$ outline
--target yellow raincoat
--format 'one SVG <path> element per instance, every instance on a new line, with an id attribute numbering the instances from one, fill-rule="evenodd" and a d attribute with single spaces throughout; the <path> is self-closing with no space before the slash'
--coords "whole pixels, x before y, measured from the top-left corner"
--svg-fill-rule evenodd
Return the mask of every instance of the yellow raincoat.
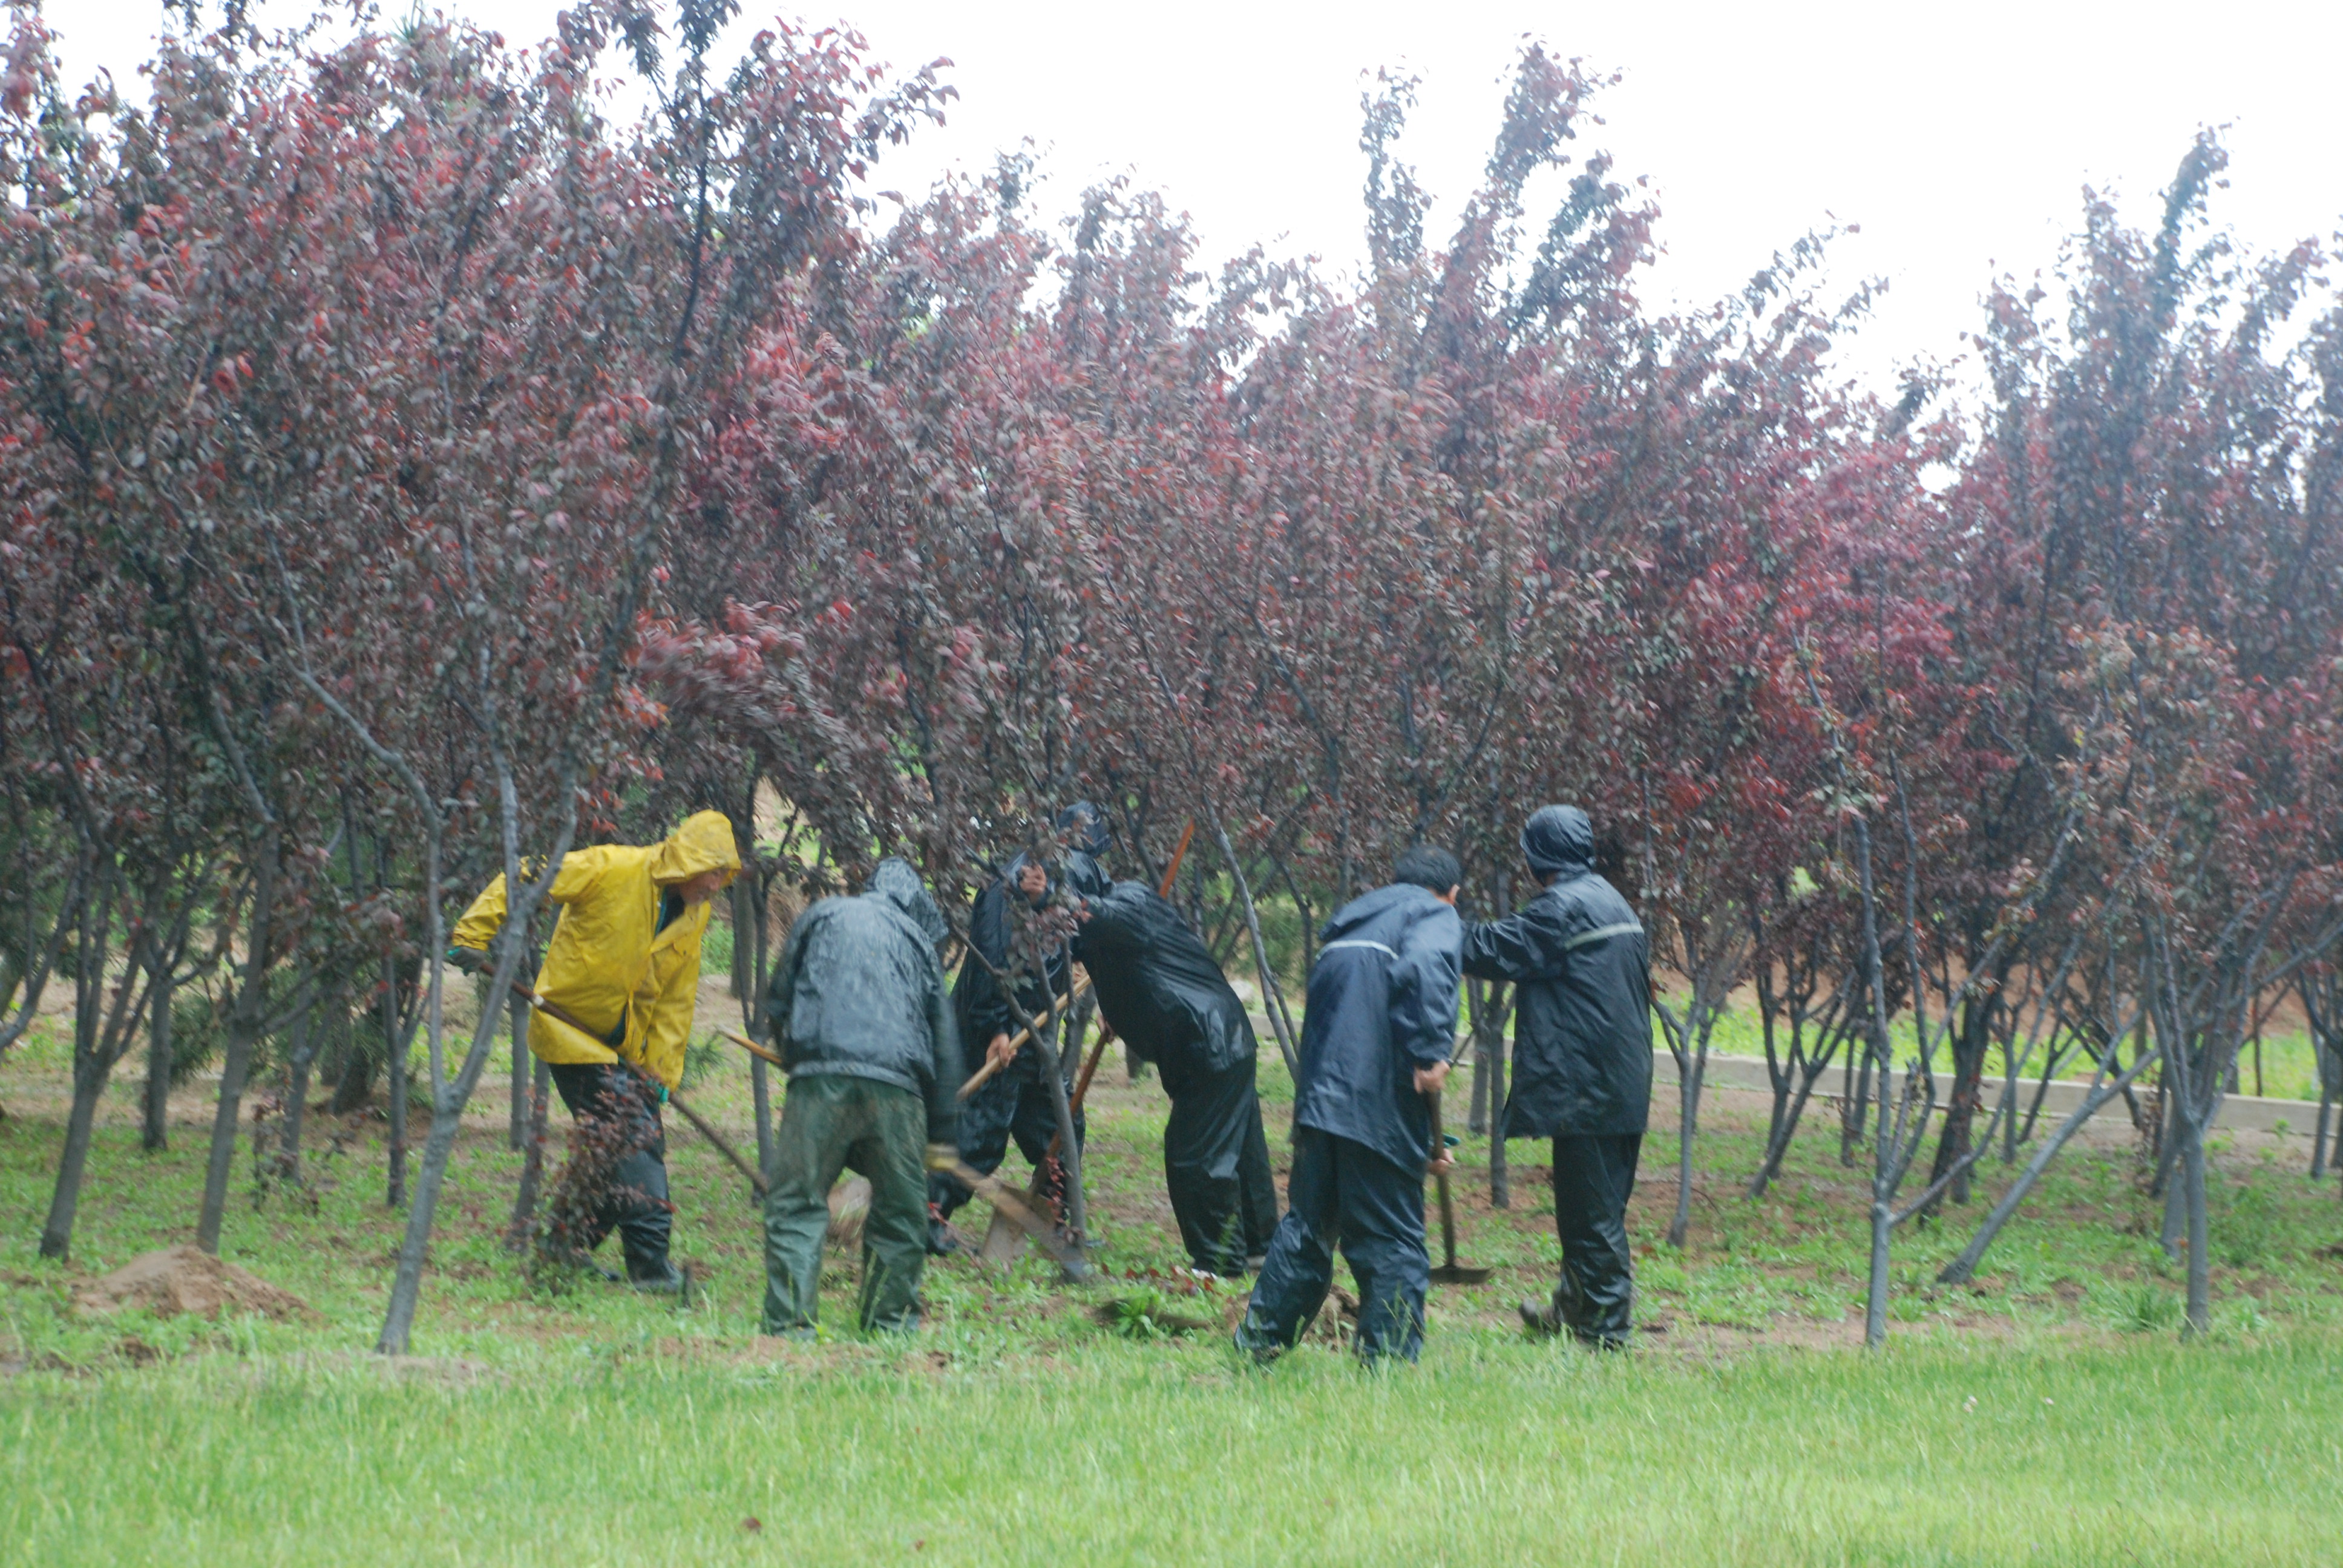
<path id="1" fill-rule="evenodd" d="M 685 1047 L 694 1016 L 702 939 L 710 913 L 706 901 L 687 908 L 662 930 L 659 926 L 663 888 L 713 869 L 725 869 L 727 884 L 741 867 L 729 822 L 720 812 L 700 812 L 688 819 L 673 835 L 653 847 L 610 845 L 572 850 L 565 857 L 548 896 L 561 910 L 536 986 L 539 996 L 572 1013 L 603 1037 L 599 1040 L 539 1011 L 532 1011 L 528 1044 L 536 1056 L 552 1064 L 634 1060 L 673 1090 L 680 1082 Z M 506 880 L 500 873 L 478 898 L 457 924 L 452 940 L 458 946 L 485 950 L 502 926 L 508 908 Z"/>

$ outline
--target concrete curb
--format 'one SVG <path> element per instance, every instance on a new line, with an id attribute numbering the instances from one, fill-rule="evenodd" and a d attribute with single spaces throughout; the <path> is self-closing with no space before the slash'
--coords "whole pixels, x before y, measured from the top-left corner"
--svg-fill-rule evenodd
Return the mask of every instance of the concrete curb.
<path id="1" fill-rule="evenodd" d="M 2315 1128 L 2319 1108 L 2316 1101 L 2227 1095 L 2216 1111 L 2216 1127 L 2269 1132 L 2280 1130 L 2308 1135 Z M 1703 1076 L 1704 1091 L 1718 1089 L 1771 1093 L 1771 1083 L 1766 1062 L 1761 1058 L 1711 1054 Z M 2054 1079 L 2043 1094 L 2041 1119 L 2055 1125 L 2080 1105 L 2088 1092 L 2088 1083 Z M 1814 1099 L 1838 1101 L 1845 1081 L 1845 1066 L 1834 1063 L 1815 1087 Z M 2120 1094 L 2101 1106 L 2091 1119 L 2096 1122 L 2113 1118 L 2128 1124 L 2131 1111 Z M 1654 1052 L 1654 1082 L 1674 1085 L 1679 1081 L 1673 1057 L 1664 1050 Z M 2038 1080 L 2020 1079 L 2017 1106 L 2021 1122 L 2040 1087 Z M 1986 1113 L 1998 1102 L 2003 1080 L 1989 1076 L 1983 1081 L 1983 1108 Z M 1949 1077 L 1940 1071 L 1936 1079 L 1940 1110 Z M 2151 1098 L 2152 1090 L 2136 1091 L 2144 1104 Z M 1900 1073 L 1894 1086 L 1900 1092 Z"/>

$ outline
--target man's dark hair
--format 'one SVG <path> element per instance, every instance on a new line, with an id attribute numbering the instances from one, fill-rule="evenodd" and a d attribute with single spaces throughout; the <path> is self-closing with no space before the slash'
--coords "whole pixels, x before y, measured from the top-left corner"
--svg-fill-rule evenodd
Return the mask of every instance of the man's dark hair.
<path id="1" fill-rule="evenodd" d="M 1445 850 L 1431 845 L 1416 844 L 1402 853 L 1393 869 L 1393 882 L 1419 886 L 1443 896 L 1460 885 L 1462 879 L 1462 867 L 1456 857 Z"/>

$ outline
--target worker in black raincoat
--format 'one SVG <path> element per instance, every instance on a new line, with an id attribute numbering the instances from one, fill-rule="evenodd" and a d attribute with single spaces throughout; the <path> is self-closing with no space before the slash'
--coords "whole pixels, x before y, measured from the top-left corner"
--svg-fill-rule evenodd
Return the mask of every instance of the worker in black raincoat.
<path id="1" fill-rule="evenodd" d="M 1143 882 L 1125 880 L 1097 889 L 1082 900 L 1073 954 L 1087 968 L 1102 1017 L 1141 1059 L 1155 1064 L 1172 1105 L 1163 1135 L 1166 1187 L 1181 1235 L 1195 1270 L 1231 1278 L 1242 1273 L 1265 1251 L 1277 1222 L 1277 1199 L 1255 1085 L 1257 1040 L 1245 1009 L 1206 948 L 1170 902 Z"/>
<path id="2" fill-rule="evenodd" d="M 879 863 L 862 895 L 821 899 L 795 921 L 765 1003 L 789 1075 L 789 1091 L 776 1136 L 764 1215 L 768 1282 L 762 1324 L 770 1334 L 810 1335 L 816 1323 L 821 1253 L 830 1221 L 827 1198 L 841 1170 L 851 1167 L 872 1184 L 864 1227 L 860 1322 L 864 1330 L 911 1332 L 920 1321 L 918 1293 L 926 1261 L 927 1171 L 956 1160 L 957 1090 L 962 1079 L 957 1029 L 938 953 L 949 926 L 910 866 L 891 857 Z"/>
<path id="3" fill-rule="evenodd" d="M 1294 1109 L 1294 1147 L 1286 1214 L 1277 1229 L 1234 1342 L 1263 1363 L 1294 1343 L 1323 1303 L 1338 1244 L 1353 1272 L 1361 1302 L 1356 1349 L 1366 1361 L 1394 1354 L 1413 1361 L 1420 1351 L 1430 1264 L 1424 1239 L 1423 1177 L 1447 1151 L 1433 1146 L 1426 1097 L 1444 1083 L 1454 1048 L 1462 928 L 1453 905 L 1462 869 L 1447 852 L 1420 845 L 1401 857 L 1391 885 L 1352 901 L 1327 922 L 1310 979 Z"/>
<path id="4" fill-rule="evenodd" d="M 1523 1301 L 1521 1312 L 1534 1333 L 1570 1332 L 1585 1343 L 1624 1349 L 1631 1332 L 1632 1255 L 1624 1220 L 1647 1120 L 1653 1067 L 1648 937 L 1621 893 L 1593 869 L 1594 839 L 1589 818 L 1576 807 L 1550 805 L 1534 813 L 1520 836 L 1523 854 L 1544 887 L 1540 896 L 1506 919 L 1473 925 L 1463 938 L 1464 973 L 1517 985 L 1513 1082 L 1500 1124 L 1501 1137 L 1551 1137 L 1556 1224 L 1564 1255 L 1552 1302 Z"/>
<path id="5" fill-rule="evenodd" d="M 1011 897 L 1038 910 L 1060 894 L 1060 883 L 1041 859 L 1021 851 L 980 893 L 971 910 L 969 936 L 972 950 L 963 961 L 952 992 L 958 1024 L 971 1070 L 995 1056 L 1008 1056 L 1008 1063 L 962 1104 L 960 1132 L 962 1159 L 975 1171 L 990 1175 L 1000 1167 L 1011 1140 L 1036 1170 L 1049 1171 L 1042 1195 L 1057 1205 L 1058 1166 L 1047 1157 L 1056 1131 L 1055 1100 L 1043 1075 L 1042 1060 L 1057 1062 L 1056 1029 L 1041 1050 L 1031 1041 L 1011 1053 L 1011 1042 L 1035 1019 L 1069 992 L 1071 958 L 1062 941 L 1049 950 L 1039 963 L 1026 963 L 1013 997 L 1005 993 L 995 974 L 1011 974 Z M 947 1221 L 971 1194 L 959 1180 L 941 1173 L 930 1177 L 928 1248 L 938 1254 L 950 1251 L 956 1241 Z M 1085 1120 L 1075 1116 L 1077 1149 L 1085 1139 Z"/>

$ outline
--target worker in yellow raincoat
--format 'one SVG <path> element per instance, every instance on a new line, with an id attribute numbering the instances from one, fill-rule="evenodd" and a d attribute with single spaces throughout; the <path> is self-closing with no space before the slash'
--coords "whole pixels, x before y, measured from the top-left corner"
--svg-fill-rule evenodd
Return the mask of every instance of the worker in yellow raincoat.
<path id="1" fill-rule="evenodd" d="M 659 1107 L 679 1081 L 694 1010 L 709 900 L 741 867 L 729 820 L 709 810 L 690 816 L 669 839 L 649 847 L 607 845 L 569 851 L 547 896 L 560 910 L 535 987 L 540 996 L 591 1029 L 590 1034 L 543 1011 L 531 1012 L 529 1042 L 582 1131 L 596 1122 L 610 1136 L 597 1151 L 612 1161 L 586 1232 L 571 1241 L 589 1252 L 615 1227 L 621 1234 L 628 1280 L 645 1290 L 681 1290 L 685 1282 L 668 1256 L 671 1217 Z M 479 970 L 508 911 L 506 880 L 499 874 L 475 900 L 456 926 L 449 958 L 463 968 Z"/>

